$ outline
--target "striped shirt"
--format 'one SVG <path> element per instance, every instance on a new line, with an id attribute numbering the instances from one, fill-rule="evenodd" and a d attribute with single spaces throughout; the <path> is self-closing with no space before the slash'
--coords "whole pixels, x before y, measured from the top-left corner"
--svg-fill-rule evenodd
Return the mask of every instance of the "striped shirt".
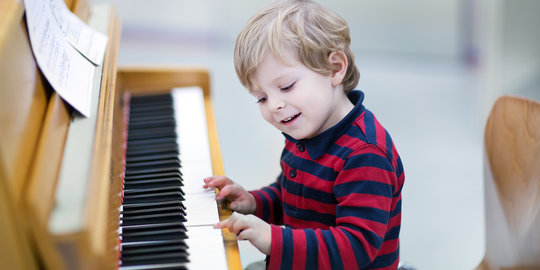
<path id="1" fill-rule="evenodd" d="M 401 191 L 405 180 L 401 160 L 390 136 L 371 112 L 362 105 L 364 94 L 360 91 L 352 91 L 348 97 L 355 105 L 354 109 L 336 125 L 311 139 L 297 140 L 285 134 L 286 140 L 285 147 L 281 156 L 281 173 L 273 184 L 259 190 L 251 191 L 257 201 L 257 210 L 256 215 L 271 224 L 271 253 L 267 262 L 268 269 L 396 269 L 399 261 L 399 235 L 401 220 Z"/>

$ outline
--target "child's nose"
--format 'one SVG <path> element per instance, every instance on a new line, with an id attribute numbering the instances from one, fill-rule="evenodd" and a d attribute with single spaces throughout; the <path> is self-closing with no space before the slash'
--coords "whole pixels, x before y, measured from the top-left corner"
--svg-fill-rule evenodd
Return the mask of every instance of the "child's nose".
<path id="1" fill-rule="evenodd" d="M 284 108 L 286 106 L 286 102 L 282 99 L 278 98 L 274 98 L 272 102 L 271 106 L 274 110 L 278 110 Z"/>

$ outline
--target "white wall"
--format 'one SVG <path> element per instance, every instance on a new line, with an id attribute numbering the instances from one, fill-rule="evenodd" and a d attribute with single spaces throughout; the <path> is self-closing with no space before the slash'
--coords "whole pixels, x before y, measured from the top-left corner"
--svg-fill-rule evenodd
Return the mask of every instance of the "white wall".
<path id="1" fill-rule="evenodd" d="M 320 3 L 336 11 L 346 19 L 352 27 L 353 46 L 358 49 L 374 51 L 387 51 L 401 53 L 423 53 L 451 56 L 455 56 L 460 53 L 460 0 L 440 0 L 436 1 L 424 0 L 395 1 L 391 0 L 321 0 Z M 205 34 L 217 35 L 229 41 L 234 40 L 239 31 L 252 14 L 270 1 L 260 0 L 247 1 L 241 0 L 225 0 L 221 1 L 211 0 L 188 1 L 184 0 L 117 0 L 113 2 L 117 5 L 119 13 L 123 19 L 126 31 L 147 30 L 156 30 L 164 32 L 195 31 Z M 106 0 L 94 0 L 93 2 L 109 2 Z"/>
<path id="2" fill-rule="evenodd" d="M 534 68 L 514 69 L 535 66 L 539 59 L 538 34 L 522 25 L 540 25 L 536 16 L 539 0 L 416 0 L 399 1 L 381 0 L 320 0 L 322 4 L 338 12 L 350 23 L 353 47 L 362 76 L 358 87 L 366 91 L 366 101 L 395 139 L 405 164 L 406 184 L 404 191 L 402 243 L 401 247 L 402 259 L 422 269 L 473 269 L 483 257 L 483 238 L 482 147 L 481 138 L 484 116 L 491 104 L 491 98 L 503 92 L 501 85 L 522 85 L 538 76 Z M 267 0 L 95 0 L 91 2 L 113 2 L 124 22 L 119 58 L 119 65 L 197 64 L 207 66 L 211 73 L 213 97 L 220 141 L 226 173 L 248 189 L 257 188 L 272 181 L 279 171 L 278 161 L 284 140 L 281 134 L 263 120 L 253 99 L 239 83 L 233 68 L 232 55 L 234 39 L 250 16 L 265 4 Z M 461 55 L 466 45 L 479 48 L 480 63 L 475 69 L 464 64 Z M 240 242 L 242 259 L 245 263 L 263 258 L 245 242 Z M 475 7 L 469 18 L 462 12 Z M 533 83 L 531 92 L 540 92 Z M 474 36 L 464 35 L 472 28 Z"/>

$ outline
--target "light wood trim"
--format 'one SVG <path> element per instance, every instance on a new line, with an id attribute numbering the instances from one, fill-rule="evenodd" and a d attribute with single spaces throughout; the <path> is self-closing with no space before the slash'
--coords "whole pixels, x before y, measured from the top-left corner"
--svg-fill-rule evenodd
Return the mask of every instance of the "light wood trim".
<path id="1" fill-rule="evenodd" d="M 111 173 L 112 169 L 112 153 L 117 146 L 113 145 L 114 110 L 117 102 L 116 85 L 117 60 L 120 36 L 120 21 L 111 7 L 108 20 L 109 24 L 107 29 L 109 40 L 104 58 L 97 115 L 94 142 L 92 151 L 90 172 L 86 196 L 83 225 L 81 230 L 74 232 L 55 236 L 57 247 L 63 251 L 63 257 L 68 269 L 116 269 L 118 256 L 116 248 L 118 241 L 118 212 L 114 213 L 117 208 L 112 207 L 111 196 L 111 188 L 113 184 L 114 177 Z"/>
<path id="2" fill-rule="evenodd" d="M 125 88 L 134 95 L 146 94 L 151 93 L 168 92 L 175 87 L 198 86 L 202 88 L 205 97 L 210 96 L 210 81 L 208 72 L 204 67 L 180 66 L 160 67 L 144 66 L 126 66 L 118 68 L 123 79 Z"/>
<path id="3" fill-rule="evenodd" d="M 99 268 L 114 266 L 116 265 L 117 254 L 113 253 L 114 245 L 117 241 L 118 237 L 111 239 L 109 232 L 110 228 L 110 211 L 116 211 L 111 206 L 110 198 L 111 180 L 115 177 L 111 175 L 112 167 L 112 158 L 113 148 L 119 147 L 112 144 L 113 139 L 114 109 L 117 102 L 116 85 L 117 58 L 118 54 L 120 34 L 120 24 L 115 15 L 114 10 L 111 10 L 109 21 L 111 22 L 108 31 L 109 41 L 106 56 L 105 54 L 101 85 L 100 101 L 98 109 L 98 121 L 96 125 L 96 134 L 94 148 L 92 156 L 92 164 L 88 197 L 86 205 L 85 227 L 88 229 L 90 238 L 89 241 L 92 254 L 102 257 L 104 264 Z M 117 222 L 116 229 L 118 228 Z"/>
<path id="4" fill-rule="evenodd" d="M 213 175 L 225 175 L 224 167 L 223 165 L 217 130 L 217 127 L 214 115 L 212 103 L 210 95 L 205 95 L 204 97 L 206 117 L 207 119 L 207 125 L 213 170 Z M 227 229 L 222 229 L 222 233 L 224 240 L 225 247 L 228 266 L 228 269 L 242 269 L 239 251 L 238 249 L 237 236 Z M 232 212 L 228 204 L 220 201 L 218 209 L 220 220 L 228 219 L 232 213 Z"/>
<path id="5" fill-rule="evenodd" d="M 65 265 L 61 260 L 58 251 L 54 245 L 48 230 L 48 222 L 50 214 L 54 205 L 54 200 L 59 173 L 65 143 L 70 122 L 71 110 L 55 92 L 50 100 L 39 142 L 35 155 L 35 160 L 30 175 L 25 197 L 25 210 L 30 229 L 42 261 L 47 269 L 65 269 Z"/>

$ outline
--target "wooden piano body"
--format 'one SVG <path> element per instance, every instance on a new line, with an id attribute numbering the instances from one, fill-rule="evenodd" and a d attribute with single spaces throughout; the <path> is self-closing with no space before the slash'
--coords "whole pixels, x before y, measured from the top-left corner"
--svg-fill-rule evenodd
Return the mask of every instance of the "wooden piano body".
<path id="1" fill-rule="evenodd" d="M 94 88 L 98 90 L 99 96 L 95 101 L 94 128 L 86 142 L 70 142 L 71 128 L 85 119 L 75 115 L 73 111 L 52 89 L 37 67 L 30 44 L 25 22 L 23 2 L 19 0 L 5 0 L 0 2 L 0 239 L 0 260 L 3 269 L 117 269 L 118 253 L 118 227 L 125 135 L 124 97 L 127 92 L 133 95 L 151 92 L 166 91 L 175 87 L 198 86 L 203 89 L 209 139 L 214 174 L 223 174 L 223 170 L 210 97 L 209 73 L 203 68 L 116 68 L 120 34 L 120 23 L 111 6 L 91 7 L 83 0 L 65 1 L 69 8 L 79 17 L 98 30 L 108 35 L 109 39 L 104 63 L 97 67 Z M 84 183 L 80 209 L 75 216 L 76 224 L 55 230 L 51 220 L 62 204 L 59 200 L 59 192 L 73 192 L 59 189 L 62 168 L 68 158 L 72 164 L 82 163 Z M 236 237 L 227 231 L 223 231 L 229 269 L 241 269 Z M 66 148 L 69 143 L 89 145 L 88 158 L 66 157 Z M 229 216 L 231 212 L 219 207 L 220 218 Z"/>

